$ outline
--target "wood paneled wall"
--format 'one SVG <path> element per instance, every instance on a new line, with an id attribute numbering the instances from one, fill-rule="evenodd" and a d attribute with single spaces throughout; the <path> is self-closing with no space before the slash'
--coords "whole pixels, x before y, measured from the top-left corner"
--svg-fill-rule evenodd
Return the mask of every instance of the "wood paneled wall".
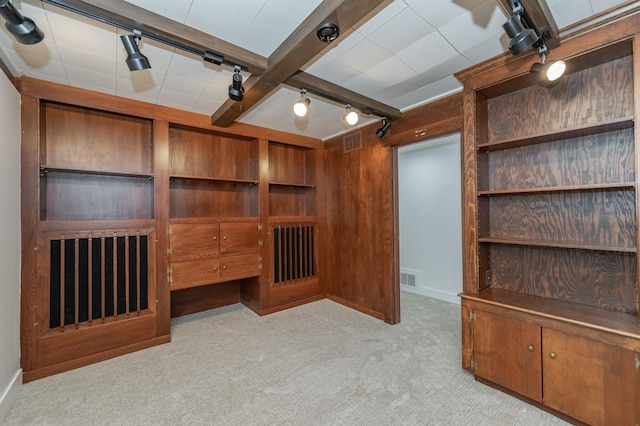
<path id="1" fill-rule="evenodd" d="M 395 234 L 393 206 L 395 195 L 392 186 L 392 148 L 386 147 L 375 135 L 375 126 L 370 126 L 362 130 L 362 148 L 344 153 L 342 136 L 326 142 L 324 153 L 325 171 L 325 203 L 324 207 L 326 218 L 322 232 L 324 236 L 321 252 L 321 270 L 326 288 L 327 297 L 390 323 L 399 323 L 399 289 L 394 278 L 397 270 L 393 254 Z"/>
<path id="2" fill-rule="evenodd" d="M 322 222 L 321 267 L 325 289 L 328 298 L 393 324 L 400 322 L 397 187 L 397 147 L 461 131 L 462 125 L 462 95 L 458 93 L 411 111 L 402 119 L 393 123 L 385 139 L 379 140 L 374 133 L 381 123 L 374 124 L 345 135 L 326 141 L 324 149 L 325 174 L 324 183 L 324 202 L 318 214 L 326 219 Z M 344 136 L 349 136 L 361 131 L 362 148 L 344 153 L 343 144 Z"/>

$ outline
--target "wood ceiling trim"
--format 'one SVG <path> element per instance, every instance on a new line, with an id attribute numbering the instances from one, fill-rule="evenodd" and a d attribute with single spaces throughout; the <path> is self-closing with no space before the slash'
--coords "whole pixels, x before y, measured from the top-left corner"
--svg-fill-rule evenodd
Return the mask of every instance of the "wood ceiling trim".
<path id="1" fill-rule="evenodd" d="M 372 114 L 391 119 L 400 119 L 403 115 L 401 111 L 397 109 L 327 81 L 307 73 L 299 72 L 287 79 L 284 83 L 298 90 L 303 87 L 310 93 L 344 104 L 349 104 L 354 108 L 365 114 Z"/>
<path id="2" fill-rule="evenodd" d="M 268 63 L 267 58 L 237 46 L 198 30 L 147 10 L 122 0 L 65 0 L 64 3 L 95 12 L 125 23 L 131 27 L 162 36 L 192 47 L 198 50 L 209 51 L 221 55 L 227 60 L 247 67 L 251 75 L 261 75 L 267 68 Z"/>
<path id="3" fill-rule="evenodd" d="M 228 99 L 212 116 L 212 124 L 218 126 L 225 127 L 230 125 L 245 112 L 254 106 L 274 89 L 289 78 L 318 54 L 326 48 L 327 44 L 319 40 L 316 35 L 317 26 L 326 22 L 331 22 L 339 26 L 344 31 L 358 24 L 364 19 L 371 16 L 372 12 L 380 10 L 392 2 L 392 0 L 324 0 L 274 52 L 269 58 L 267 71 L 261 75 L 257 83 L 245 95 L 244 99 L 238 102 Z"/>

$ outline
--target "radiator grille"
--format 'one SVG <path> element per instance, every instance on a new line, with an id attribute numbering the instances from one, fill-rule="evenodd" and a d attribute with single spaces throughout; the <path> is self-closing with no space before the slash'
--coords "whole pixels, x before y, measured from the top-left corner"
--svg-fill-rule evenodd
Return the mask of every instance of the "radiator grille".
<path id="1" fill-rule="evenodd" d="M 116 319 L 120 315 L 138 314 L 148 308 L 149 279 L 148 237 L 144 235 L 114 235 L 110 236 L 65 239 L 64 237 L 50 240 L 50 292 L 49 327 L 63 329 L 73 323 L 76 327 L 83 323 L 91 324 L 94 320 Z"/>
<path id="2" fill-rule="evenodd" d="M 307 223 L 299 224 L 282 224 L 274 225 L 273 230 L 274 257 L 273 272 L 273 283 L 280 283 L 291 282 L 310 278 L 315 276 L 315 225 Z"/>

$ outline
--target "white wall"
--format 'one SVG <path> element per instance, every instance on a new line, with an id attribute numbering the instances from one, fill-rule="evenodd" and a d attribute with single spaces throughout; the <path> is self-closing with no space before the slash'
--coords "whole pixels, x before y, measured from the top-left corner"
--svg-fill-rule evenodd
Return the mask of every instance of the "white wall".
<path id="1" fill-rule="evenodd" d="M 0 71 L 0 424 L 5 416 L 16 395 L 22 380 L 20 365 L 20 347 L 19 343 L 20 321 L 20 264 L 21 260 L 20 209 L 20 96 L 5 74 Z"/>
<path id="2" fill-rule="evenodd" d="M 462 291 L 462 257 L 460 135 L 456 134 L 423 142 L 400 148 L 398 153 L 400 250 L 400 270 L 417 274 L 418 281 L 415 290 L 401 285 L 401 290 L 406 290 L 455 303 L 460 303 L 457 294 Z"/>

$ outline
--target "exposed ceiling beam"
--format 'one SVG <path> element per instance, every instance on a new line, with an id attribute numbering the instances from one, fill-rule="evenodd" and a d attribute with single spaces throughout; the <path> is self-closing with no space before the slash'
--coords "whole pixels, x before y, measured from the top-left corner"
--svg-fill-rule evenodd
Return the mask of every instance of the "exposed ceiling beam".
<path id="1" fill-rule="evenodd" d="M 327 81 L 307 73 L 299 72 L 287 79 L 284 83 L 297 89 L 304 88 L 310 93 L 315 94 L 327 99 L 344 104 L 348 104 L 366 114 L 373 114 L 382 117 L 386 117 L 390 119 L 398 119 L 402 117 L 402 112 L 397 109 Z"/>
<path id="2" fill-rule="evenodd" d="M 201 51 L 208 51 L 223 56 L 225 60 L 244 66 L 253 75 L 261 75 L 267 68 L 267 59 L 259 55 L 198 30 L 147 10 L 122 0 L 42 0 L 46 3 L 75 11 L 69 7 L 79 10 L 85 10 L 97 15 L 101 15 L 109 19 L 124 23 L 132 28 L 148 33 L 155 34 Z"/>
<path id="3" fill-rule="evenodd" d="M 258 103 L 273 90 L 292 76 L 318 54 L 327 48 L 327 44 L 318 39 L 316 33 L 317 27 L 326 22 L 337 24 L 343 32 L 369 17 L 392 2 L 392 0 L 324 0 L 272 54 L 268 61 L 268 69 L 261 75 L 256 83 L 246 93 L 243 100 L 238 102 L 228 99 L 212 116 L 212 124 L 223 127 L 231 125 L 238 117 Z"/>
<path id="4" fill-rule="evenodd" d="M 560 39 L 558 27 L 545 0 L 519 0 L 524 10 L 524 15 L 526 20 L 536 30 L 538 34 L 545 39 L 545 43 L 550 50 L 560 46 Z M 507 16 L 511 16 L 512 12 L 512 8 L 509 0 L 499 0 L 499 4 L 502 8 Z"/>

